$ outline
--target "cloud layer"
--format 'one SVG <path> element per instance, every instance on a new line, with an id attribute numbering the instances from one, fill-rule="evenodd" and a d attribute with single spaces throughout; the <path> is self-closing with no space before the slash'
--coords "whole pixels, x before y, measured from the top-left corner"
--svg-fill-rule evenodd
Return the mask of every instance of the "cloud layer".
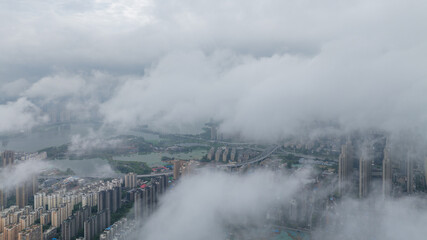
<path id="1" fill-rule="evenodd" d="M 185 178 L 168 192 L 162 201 L 160 208 L 147 220 L 140 232 L 135 234 L 134 239 L 139 239 L 143 238 L 148 240 L 173 238 L 178 240 L 215 239 L 224 239 L 229 227 L 244 226 L 251 224 L 255 226 L 262 225 L 266 213 L 272 206 L 279 206 L 290 201 L 303 184 L 308 172 L 302 171 L 299 176 L 287 177 L 269 172 L 258 171 L 247 175 L 236 175 L 220 172 L 206 172 Z M 167 231 L 164 230 L 167 225 Z"/>
<path id="2" fill-rule="evenodd" d="M 2 90 L 11 102 L 24 98 L 36 104 L 55 102 L 79 113 L 82 119 L 100 115 L 106 124 L 127 128 L 144 124 L 163 130 L 184 131 L 197 128 L 210 119 L 222 121 L 221 130 L 227 133 L 238 133 L 249 139 L 274 139 L 297 133 L 316 122 L 322 128 L 326 125 L 338 126 L 340 132 L 361 128 L 381 128 L 394 131 L 409 128 L 425 130 L 427 116 L 424 110 L 427 103 L 424 93 L 427 89 L 426 72 L 424 65 L 427 45 L 425 2 L 416 0 L 404 1 L 368 1 L 362 0 L 344 3 L 333 0 L 320 3 L 313 1 L 234 1 L 182 1 L 178 4 L 173 1 L 103 1 L 44 2 L 26 2 L 6 1 L 2 3 L 0 32 L 5 38 L 0 39 L 0 64 L 5 67 L 0 72 L 0 81 L 5 84 Z"/>
<path id="3" fill-rule="evenodd" d="M 313 232 L 313 239 L 375 239 L 384 240 L 388 239 L 392 240 L 405 239 L 424 239 L 427 233 L 427 231 L 423 224 L 427 219 L 427 210 L 425 207 L 425 199 L 414 197 L 415 196 L 398 199 L 384 199 L 378 196 L 372 196 L 368 199 L 362 200 L 347 199 L 341 203 L 333 210 L 329 214 L 328 224 L 324 228 L 320 228 Z"/>
<path id="4" fill-rule="evenodd" d="M 31 181 L 33 176 L 36 176 L 44 170 L 51 166 L 51 165 L 44 161 L 38 160 L 31 160 L 31 159 L 19 163 L 12 166 L 9 166 L 5 168 L 0 168 L 0 190 L 5 191 L 9 191 L 14 190 L 15 187 L 20 185 L 28 181 Z"/>
<path id="5" fill-rule="evenodd" d="M 23 131 L 31 129 L 32 127 L 47 121 L 46 117 L 42 115 L 40 109 L 26 98 L 20 98 L 13 102 L 8 102 L 0 106 L 0 132 L 4 132 Z"/>

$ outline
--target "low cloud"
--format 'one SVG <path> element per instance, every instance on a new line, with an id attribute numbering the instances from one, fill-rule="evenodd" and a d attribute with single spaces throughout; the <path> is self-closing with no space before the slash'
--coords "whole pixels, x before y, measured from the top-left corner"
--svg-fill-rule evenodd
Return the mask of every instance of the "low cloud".
<path id="1" fill-rule="evenodd" d="M 21 79 L 23 78 L 3 84 L 0 88 L 0 92 L 2 96 L 0 96 L 1 99 L 5 99 L 12 98 L 19 96 L 23 92 L 31 85 L 31 83 L 25 79 Z"/>
<path id="2" fill-rule="evenodd" d="M 113 170 L 110 164 L 107 163 L 103 164 L 99 164 L 99 163 L 94 166 L 95 171 L 90 172 L 83 176 L 94 177 L 107 178 L 118 177 L 121 175 Z M 82 160 L 80 161 L 84 161 L 86 160 Z"/>
<path id="3" fill-rule="evenodd" d="M 211 119 L 221 122 L 221 132 L 236 133 L 248 139 L 275 140 L 293 134 L 305 134 L 309 131 L 326 129 L 341 133 L 360 128 L 381 128 L 390 132 L 410 128 L 426 132 L 427 116 L 424 109 L 427 104 L 424 94 L 427 90 L 424 60 L 427 51 L 426 44 L 424 2 L 416 0 L 406 1 L 404 6 L 383 0 L 373 3 L 365 0 L 343 3 L 332 0 L 322 3 L 267 0 L 261 4 L 257 1 L 238 1 L 231 3 L 227 1 L 199 2 L 184 0 L 177 4 L 172 1 L 112 1 L 93 1 L 66 3 L 53 1 L 48 4 L 33 2 L 24 4 L 8 0 L 0 10 L 3 26 L 0 31 L 5 38 L 0 39 L 1 52 L 0 61 L 5 70 L 0 71 L 1 82 L 9 82 L 24 78 L 32 84 L 21 96 L 36 104 L 61 100 L 66 109 L 76 112 L 80 119 L 102 118 L 106 124 L 126 128 L 147 124 L 159 130 L 181 132 L 197 129 Z M 35 31 L 40 26 L 46 26 L 43 30 Z"/>
<path id="4" fill-rule="evenodd" d="M 266 218 L 266 214 L 269 210 L 287 206 L 292 198 L 297 198 L 303 194 L 314 194 L 310 190 L 303 187 L 308 178 L 309 171 L 303 170 L 298 175 L 286 176 L 267 171 L 256 171 L 243 175 L 220 172 L 204 172 L 182 178 L 181 182 L 169 190 L 161 200 L 159 208 L 154 212 L 152 216 L 142 222 L 143 227 L 131 239 L 166 239 L 170 238 L 179 239 L 209 239 L 216 240 L 225 238 L 230 229 L 239 229 L 248 234 L 242 239 L 252 239 L 258 234 L 268 232 L 269 223 Z M 427 231 L 423 225 L 427 220 L 427 209 L 425 205 L 426 200 L 424 196 L 416 195 L 394 198 L 385 198 L 380 194 L 373 192 L 369 197 L 364 199 L 344 198 L 337 202 L 330 204 L 318 213 L 320 222 L 315 226 L 310 234 L 312 239 L 364 239 L 395 240 L 408 238 L 413 239 L 424 239 Z M 316 195 L 321 199 L 334 193 L 334 189 L 327 188 L 317 189 Z"/>
<path id="5" fill-rule="evenodd" d="M 261 226 L 268 210 L 274 206 L 279 206 L 289 201 L 298 191 L 302 186 L 308 172 L 303 171 L 298 175 L 287 177 L 267 171 L 258 171 L 244 175 L 231 174 L 222 172 L 209 172 L 205 172 L 191 176 L 183 177 L 181 181 L 165 195 L 158 210 L 145 222 L 143 228 L 133 239 L 143 238 L 148 240 L 161 239 L 193 240 L 205 239 L 210 240 L 223 239 L 230 226 L 244 226 L 248 224 Z M 164 230 L 167 225 L 167 231 Z"/>
<path id="6" fill-rule="evenodd" d="M 71 142 L 68 148 L 68 153 L 78 155 L 89 154 L 94 151 L 101 150 L 113 149 L 117 147 L 122 143 L 122 139 L 109 139 L 98 132 L 90 129 L 89 133 L 83 136 L 78 134 L 71 137 Z"/>
<path id="7" fill-rule="evenodd" d="M 29 101 L 25 98 L 20 98 L 15 101 L 8 102 L 0 106 L 0 133 L 4 133 L 28 130 L 35 126 L 46 122 L 47 120 L 46 116 L 42 115 L 41 110 L 35 105 Z"/>
<path id="8" fill-rule="evenodd" d="M 154 128 L 179 131 L 191 125 L 200 127 L 203 123 L 212 119 L 222 122 L 221 131 L 228 133 L 239 133 L 245 138 L 266 140 L 277 139 L 292 134 L 300 134 L 306 126 L 314 126 L 319 123 L 316 127 L 320 129 L 335 127 L 335 131 L 343 133 L 358 129 L 378 128 L 394 132 L 405 129 L 416 128 L 424 128 L 427 122 L 427 116 L 423 109 L 427 102 L 423 95 L 427 87 L 426 82 L 418 77 L 400 79 L 403 69 L 399 66 L 400 58 L 385 59 L 381 56 L 359 56 L 355 59 L 342 59 L 341 53 L 331 45 L 314 58 L 290 55 L 278 55 L 260 58 L 238 55 L 232 52 L 216 52 L 212 54 L 206 54 L 201 51 L 171 54 L 163 58 L 141 78 L 130 80 L 123 84 L 112 98 L 101 105 L 101 112 L 105 117 L 105 122 L 119 126 L 134 126 L 140 124 L 148 124 Z M 388 71 L 380 70 L 389 65 L 396 66 Z M 354 69 L 352 64 L 356 64 L 361 69 Z M 306 130 L 313 131 L 313 127 Z"/>
<path id="9" fill-rule="evenodd" d="M 331 210 L 327 211 L 328 222 L 325 227 L 318 229 L 313 232 L 313 239 L 329 239 L 333 240 L 344 239 L 370 239 L 387 240 L 410 239 L 424 239 L 427 234 L 427 230 L 424 225 L 427 220 L 427 209 L 425 205 L 426 199 L 413 196 L 394 199 L 385 199 L 379 196 L 372 196 L 367 199 L 360 200 L 358 199 L 346 199 Z"/>
<path id="10" fill-rule="evenodd" d="M 45 101 L 51 101 L 58 98 L 73 96 L 80 93 L 85 89 L 86 85 L 85 81 L 82 77 L 78 75 L 73 75 L 60 74 L 56 75 L 44 77 L 38 81 L 31 85 L 31 87 L 22 94 L 30 98 L 41 98 Z"/>
<path id="11" fill-rule="evenodd" d="M 10 165 L 4 168 L 0 168 L 0 190 L 5 191 L 12 191 L 15 187 L 20 185 L 28 181 L 32 180 L 32 177 L 40 173 L 50 167 L 51 165 L 45 161 L 39 160 L 31 160 L 31 159 L 19 163 L 14 165 Z"/>

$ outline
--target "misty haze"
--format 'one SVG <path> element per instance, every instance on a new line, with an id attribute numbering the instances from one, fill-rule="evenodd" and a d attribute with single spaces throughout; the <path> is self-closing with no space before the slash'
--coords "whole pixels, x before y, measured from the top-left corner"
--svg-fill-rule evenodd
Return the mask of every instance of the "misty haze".
<path id="1" fill-rule="evenodd" d="M 313 240 L 374 239 L 378 240 L 427 239 L 427 2 L 418 0 L 396 1 L 374 0 L 337 1 L 287 0 L 197 0 L 68 0 L 22 1 L 2 0 L 0 7 L 0 240 Z"/>

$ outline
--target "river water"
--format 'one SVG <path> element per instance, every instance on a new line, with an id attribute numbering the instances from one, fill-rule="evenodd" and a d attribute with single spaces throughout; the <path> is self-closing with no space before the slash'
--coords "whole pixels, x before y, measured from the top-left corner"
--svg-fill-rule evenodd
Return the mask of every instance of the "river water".
<path id="1" fill-rule="evenodd" d="M 43 127 L 38 129 L 13 136 L 0 136 L 3 144 L 1 147 L 1 151 L 8 150 L 12 150 L 16 152 L 35 152 L 42 149 L 53 146 L 59 146 L 70 142 L 73 135 L 85 136 L 91 131 L 95 131 L 100 128 L 101 124 L 91 123 L 76 123 L 78 124 L 60 125 L 52 125 Z M 136 131 L 125 131 L 118 133 L 113 132 L 105 137 L 112 137 L 119 135 L 131 135 L 143 137 L 147 140 L 159 140 L 159 135 Z M 102 132 L 104 133 L 109 131 L 108 129 Z"/>
<path id="2" fill-rule="evenodd" d="M 77 134 L 83 136 L 87 135 L 90 131 L 99 129 L 100 125 L 92 123 L 78 123 L 80 124 L 60 125 L 54 125 L 48 126 L 32 131 L 13 136 L 0 136 L 3 143 L 0 150 L 12 150 L 16 152 L 35 152 L 42 149 L 53 146 L 59 146 L 70 142 L 72 137 Z M 74 160 L 52 160 L 48 162 L 54 167 L 63 170 L 70 168 L 79 176 L 102 176 L 114 173 L 106 160 L 98 158 L 94 159 Z M 200 158 L 206 154 L 206 150 L 195 150 L 188 153 L 179 153 L 175 154 L 163 153 L 153 153 L 140 155 L 136 154 L 127 156 L 117 156 L 113 158 L 114 160 L 146 162 L 151 167 L 165 165 L 160 159 L 164 156 L 183 160 L 196 159 Z M 128 131 L 114 134 L 110 136 L 125 135 L 131 135 L 143 137 L 147 140 L 152 141 L 157 141 L 160 139 L 158 135 L 137 131 Z"/>

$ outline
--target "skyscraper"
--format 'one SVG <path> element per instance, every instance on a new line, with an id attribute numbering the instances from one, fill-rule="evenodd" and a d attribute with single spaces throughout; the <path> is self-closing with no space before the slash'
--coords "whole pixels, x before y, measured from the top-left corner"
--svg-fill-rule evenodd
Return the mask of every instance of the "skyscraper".
<path id="1" fill-rule="evenodd" d="M 0 210 L 4 209 L 5 207 L 6 209 L 7 201 L 7 195 L 5 191 L 0 190 Z"/>
<path id="2" fill-rule="evenodd" d="M 128 188 L 132 188 L 136 187 L 136 183 L 137 175 L 134 173 L 132 172 L 125 175 L 125 187 Z"/>
<path id="3" fill-rule="evenodd" d="M 28 197 L 33 197 L 33 195 L 35 195 L 38 191 L 39 190 L 38 179 L 36 175 L 33 175 L 31 183 L 31 195 Z"/>
<path id="4" fill-rule="evenodd" d="M 28 201 L 27 190 L 26 184 L 24 183 L 19 186 L 16 187 L 16 205 L 20 208 L 22 208 L 27 205 Z"/>
<path id="5" fill-rule="evenodd" d="M 369 192 L 370 183 L 371 177 L 371 171 L 372 161 L 369 155 L 367 156 L 363 156 L 363 154 L 359 161 L 359 197 L 362 198 L 367 196 Z"/>
<path id="6" fill-rule="evenodd" d="M 222 153 L 223 149 L 219 147 L 219 149 L 218 147 L 215 153 L 215 161 L 218 162 L 221 160 Z"/>
<path id="7" fill-rule="evenodd" d="M 352 143 L 350 139 L 347 139 L 346 145 L 342 145 L 341 149 L 341 153 L 339 157 L 339 166 L 338 170 L 339 180 L 339 194 L 342 195 L 345 187 L 345 184 L 351 181 L 353 168 L 353 161 L 354 155 L 353 150 Z"/>
<path id="8" fill-rule="evenodd" d="M 61 221 L 61 213 L 59 209 L 57 208 L 53 209 L 52 208 L 51 215 L 51 223 L 53 227 L 60 227 Z"/>
<path id="9" fill-rule="evenodd" d="M 180 160 L 176 160 L 174 161 L 174 165 L 173 174 L 174 180 L 176 180 L 180 177 L 181 173 L 181 167 L 182 165 Z"/>
<path id="10" fill-rule="evenodd" d="M 18 224 L 14 224 L 12 225 L 11 225 L 4 227 L 4 239 L 7 240 L 14 240 L 18 238 L 19 225 Z"/>
<path id="11" fill-rule="evenodd" d="M 409 194 L 413 193 L 414 184 L 413 177 L 413 161 L 409 156 L 407 159 L 407 166 L 406 168 L 407 172 L 406 176 L 407 180 L 407 193 Z"/>
<path id="12" fill-rule="evenodd" d="M 213 147 L 211 147 L 207 155 L 207 159 L 209 160 L 213 160 L 215 155 L 215 148 Z"/>
<path id="13" fill-rule="evenodd" d="M 390 155 L 390 148 L 387 141 L 386 147 L 384 149 L 384 155 L 382 167 L 383 172 L 382 173 L 382 188 L 383 194 L 384 196 L 388 196 L 391 194 L 392 176 L 392 169 Z"/>
<path id="14" fill-rule="evenodd" d="M 116 186 L 111 189 L 103 190 L 99 191 L 98 194 L 98 212 L 105 211 L 103 210 L 110 211 L 113 213 L 117 211 L 121 206 L 121 187 Z"/>
<path id="15" fill-rule="evenodd" d="M 2 167 L 5 167 L 9 165 L 13 165 L 14 161 L 14 152 L 12 151 L 5 151 L 1 154 L 2 160 Z"/>
<path id="16" fill-rule="evenodd" d="M 225 148 L 222 155 L 223 155 L 222 158 L 223 162 L 226 162 L 224 163 L 228 162 L 229 152 L 229 148 L 225 147 Z"/>
<path id="17" fill-rule="evenodd" d="M 98 202 L 97 206 L 98 212 L 99 212 L 107 208 L 106 205 L 107 191 L 103 190 L 101 191 L 99 191 L 98 194 L 97 198 Z"/>
<path id="18" fill-rule="evenodd" d="M 108 211 L 102 210 L 104 211 L 99 212 L 95 215 L 91 216 L 91 217 L 84 221 L 84 239 L 87 240 L 95 239 L 95 236 L 100 233 L 108 226 L 111 224 L 110 221 L 111 217 L 110 215 L 110 211 L 106 210 Z"/>
<path id="19" fill-rule="evenodd" d="M 236 161 L 237 155 L 237 149 L 234 147 L 233 147 L 230 154 L 230 159 L 232 162 Z"/>
<path id="20" fill-rule="evenodd" d="M 217 127 L 215 126 L 211 126 L 211 140 L 217 140 L 217 135 L 218 135 L 217 131 Z"/>
<path id="21" fill-rule="evenodd" d="M 427 157 L 425 157 L 424 160 L 424 176 L 426 187 L 427 185 Z"/>

